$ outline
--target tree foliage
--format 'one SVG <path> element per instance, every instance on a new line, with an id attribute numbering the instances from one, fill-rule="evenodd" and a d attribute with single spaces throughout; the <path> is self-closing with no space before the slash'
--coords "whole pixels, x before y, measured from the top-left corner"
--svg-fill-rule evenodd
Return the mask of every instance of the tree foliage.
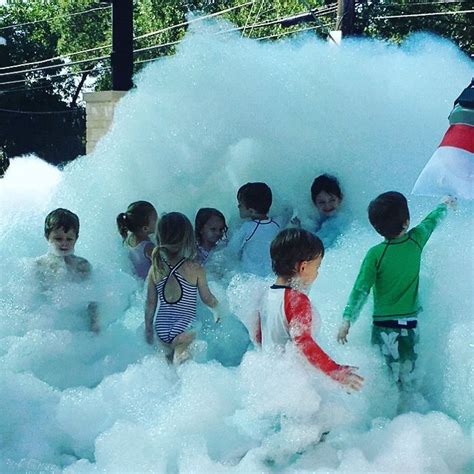
<path id="1" fill-rule="evenodd" d="M 0 111 L 0 146 L 6 144 L 10 155 L 29 152 L 35 152 L 55 163 L 66 161 L 84 152 L 85 118 L 79 92 L 86 89 L 106 90 L 111 88 L 110 58 L 112 38 L 111 3 L 97 0 L 7 0 L 6 4 L 0 7 L 0 35 L 6 39 L 6 46 L 0 46 L 0 109 L 35 112 L 27 114 Z M 334 10 L 316 18 L 311 15 L 297 21 L 280 22 L 275 20 L 294 16 L 311 9 L 317 10 L 335 4 L 330 0 L 256 0 L 247 6 L 245 0 L 135 0 L 133 4 L 134 12 L 134 60 L 136 72 L 150 60 L 174 53 L 176 46 L 186 33 L 186 20 L 190 13 L 212 14 L 241 5 L 221 16 L 235 25 L 237 34 L 257 39 L 275 40 L 304 28 L 312 28 L 315 34 L 324 38 L 336 23 Z M 448 12 L 465 9 L 467 2 L 447 0 L 443 4 L 438 0 L 365 0 L 357 4 L 355 27 L 355 34 L 400 42 L 413 31 L 431 31 L 455 41 L 467 54 L 473 54 L 472 26 L 466 14 L 410 17 L 405 15 Z M 60 56 L 56 60 L 28 66 L 5 69 L 5 67 L 45 60 Z M 401 16 L 401 18 L 380 18 L 388 16 Z M 26 73 L 19 73 L 24 69 L 34 69 Z"/>
<path id="2" fill-rule="evenodd" d="M 0 46 L 0 146 L 4 147 L 10 156 L 33 152 L 37 153 L 54 163 L 60 163 L 71 159 L 84 152 L 84 110 L 70 107 L 68 98 L 73 96 L 76 86 L 73 78 L 63 77 L 60 83 L 51 78 L 62 71 L 64 60 L 58 60 L 47 64 L 50 68 L 46 70 L 33 70 L 27 73 L 18 72 L 32 69 L 28 63 L 57 56 L 59 35 L 50 21 L 40 21 L 57 16 L 60 12 L 56 3 L 31 0 L 27 2 L 14 2 L 0 7 L 0 34 L 5 40 L 5 45 Z M 4 28 L 10 25 L 20 25 L 10 28 Z M 19 66 L 7 69 L 8 66 Z"/>

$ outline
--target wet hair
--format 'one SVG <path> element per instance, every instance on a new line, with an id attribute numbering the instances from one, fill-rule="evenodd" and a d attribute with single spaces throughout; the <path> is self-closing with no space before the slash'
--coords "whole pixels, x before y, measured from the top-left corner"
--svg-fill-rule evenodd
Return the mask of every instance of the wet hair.
<path id="1" fill-rule="evenodd" d="M 335 196 L 342 200 L 343 196 L 338 179 L 332 175 L 326 174 L 322 174 L 314 179 L 311 188 L 311 197 L 314 204 L 317 196 L 320 192 L 324 191 L 327 193 Z"/>
<path id="2" fill-rule="evenodd" d="M 397 237 L 402 231 L 407 221 L 410 217 L 407 201 L 404 195 L 398 192 L 393 191 L 382 194 L 369 203 L 368 210 L 369 221 L 377 232 L 385 238 L 390 239 Z"/>
<path id="3" fill-rule="evenodd" d="M 152 256 L 152 273 L 155 283 L 160 279 L 160 275 L 164 273 L 166 266 L 164 261 L 174 257 L 189 259 L 194 258 L 196 251 L 196 247 L 193 228 L 191 222 L 184 214 L 177 212 L 171 212 L 162 216 L 157 225 L 156 235 L 157 245 L 153 251 Z"/>
<path id="4" fill-rule="evenodd" d="M 247 208 L 252 208 L 260 214 L 267 214 L 272 204 L 272 192 L 270 188 L 267 184 L 261 182 L 249 183 L 244 184 L 238 191 L 237 196 L 238 200 L 243 202 Z"/>
<path id="5" fill-rule="evenodd" d="M 299 262 L 306 261 L 311 261 L 319 256 L 324 257 L 324 246 L 321 240 L 316 236 L 310 232 L 303 229 L 293 228 L 281 230 L 271 243 L 270 252 L 272 263 L 272 269 L 276 275 L 286 277 L 293 277 L 296 273 L 296 267 Z"/>
<path id="6" fill-rule="evenodd" d="M 218 210 L 214 208 L 200 208 L 197 213 L 195 219 L 195 236 L 196 240 L 200 245 L 202 240 L 201 235 L 202 227 L 208 222 L 211 217 L 218 217 L 223 221 L 224 225 L 224 236 L 228 229 L 224 215 Z"/>
<path id="7" fill-rule="evenodd" d="M 149 225 L 150 218 L 153 214 L 157 214 L 156 210 L 152 204 L 146 201 L 138 201 L 130 204 L 125 213 L 120 213 L 116 219 L 118 230 L 124 241 L 127 237 L 128 233 L 135 233 L 145 226 Z"/>
<path id="8" fill-rule="evenodd" d="M 44 234 L 47 240 L 51 232 L 62 228 L 66 233 L 71 229 L 75 231 L 77 238 L 79 235 L 79 229 L 80 225 L 78 216 L 72 212 L 66 209 L 59 208 L 52 211 L 47 215 L 45 219 L 44 230 Z"/>

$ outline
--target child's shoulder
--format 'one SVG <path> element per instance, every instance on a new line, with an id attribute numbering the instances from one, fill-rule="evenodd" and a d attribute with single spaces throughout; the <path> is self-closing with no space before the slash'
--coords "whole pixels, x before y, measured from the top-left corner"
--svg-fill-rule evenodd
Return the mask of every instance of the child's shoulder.
<path id="1" fill-rule="evenodd" d="M 383 254 L 386 249 L 386 245 L 387 245 L 385 241 L 383 241 L 376 244 L 369 248 L 366 254 L 365 259 L 368 260 L 372 260 L 376 259 L 382 254 Z"/>
<path id="2" fill-rule="evenodd" d="M 203 271 L 203 267 L 201 263 L 200 263 L 196 260 L 187 260 L 183 263 L 182 268 L 189 272 L 198 273 Z"/>
<path id="3" fill-rule="evenodd" d="M 88 260 L 82 257 L 72 255 L 68 257 L 66 257 L 66 261 L 67 265 L 71 267 L 72 269 L 78 273 L 85 275 L 90 273 L 92 269 L 92 267 Z"/>

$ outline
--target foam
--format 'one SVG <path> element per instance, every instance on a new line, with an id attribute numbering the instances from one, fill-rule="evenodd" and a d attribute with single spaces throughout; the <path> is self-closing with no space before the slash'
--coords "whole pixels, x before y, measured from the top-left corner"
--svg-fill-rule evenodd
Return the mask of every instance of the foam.
<path id="1" fill-rule="evenodd" d="M 234 35 L 215 35 L 226 23 L 210 23 L 190 31 L 174 56 L 153 62 L 136 76 L 136 87 L 118 104 L 112 129 L 92 154 L 78 159 L 60 171 L 34 157 L 15 157 L 0 185 L 0 270 L 2 275 L 0 337 L 1 427 L 0 470 L 5 473 L 30 471 L 79 473 L 90 472 L 329 472 L 459 472 L 472 466 L 472 447 L 468 438 L 473 422 L 472 332 L 473 294 L 472 236 L 474 223 L 471 204 L 463 201 L 434 234 L 427 247 L 422 268 L 420 293 L 425 310 L 420 317 L 421 337 L 420 367 L 424 372 L 419 399 L 411 400 L 418 413 L 396 414 L 397 393 L 387 378 L 378 353 L 370 345 L 370 303 L 351 332 L 349 346 L 336 345 L 335 336 L 346 299 L 367 248 L 380 240 L 367 223 L 365 212 L 368 201 L 379 192 L 396 189 L 407 194 L 444 133 L 451 104 L 472 76 L 472 64 L 453 44 L 432 36 L 416 35 L 399 47 L 376 41 L 347 41 L 338 49 L 309 35 L 274 43 L 260 43 Z M 238 225 L 235 192 L 245 181 L 267 181 L 274 191 L 276 214 L 290 205 L 311 216 L 310 183 L 321 171 L 338 175 L 345 195 L 343 206 L 352 219 L 349 231 L 326 255 L 310 296 L 323 317 L 318 341 L 337 362 L 359 366 L 366 380 L 364 391 L 349 395 L 328 378 L 303 364 L 294 349 L 282 354 L 245 353 L 249 340 L 242 321 L 252 311 L 261 283 L 233 274 L 231 262 L 225 262 L 225 274 L 210 274 L 212 288 L 227 307 L 221 326 L 215 326 L 208 311 L 199 306 L 200 331 L 208 346 L 199 363 L 191 361 L 176 370 L 143 341 L 143 293 L 130 271 L 114 219 L 132 200 L 147 199 L 161 212 L 178 210 L 192 218 L 200 206 L 216 207 L 225 213 L 231 229 Z M 42 227 L 45 214 L 55 207 L 66 207 L 80 215 L 81 229 L 75 252 L 92 263 L 95 275 L 87 287 L 67 285 L 48 295 L 38 294 L 31 276 L 32 259 L 46 251 Z M 81 309 L 90 300 L 99 302 L 101 334 L 90 334 Z M 435 204 L 437 199 L 409 196 L 413 224 L 419 221 Z M 324 443 L 318 443 L 322 431 L 330 431 Z"/>

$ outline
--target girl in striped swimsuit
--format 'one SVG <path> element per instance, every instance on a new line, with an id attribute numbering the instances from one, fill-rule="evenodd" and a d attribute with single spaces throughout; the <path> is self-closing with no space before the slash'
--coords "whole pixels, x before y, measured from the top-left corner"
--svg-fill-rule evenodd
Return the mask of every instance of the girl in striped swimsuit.
<path id="1" fill-rule="evenodd" d="M 157 224 L 157 245 L 152 255 L 152 265 L 148 282 L 145 312 L 145 321 L 146 341 L 151 344 L 156 333 L 160 341 L 169 351 L 169 356 L 177 365 L 190 357 L 188 349 L 195 336 L 190 329 L 196 317 L 197 292 L 203 301 L 209 308 L 216 308 L 218 302 L 209 289 L 204 268 L 193 260 L 196 250 L 192 225 L 187 217 L 176 211 L 163 216 Z"/>

